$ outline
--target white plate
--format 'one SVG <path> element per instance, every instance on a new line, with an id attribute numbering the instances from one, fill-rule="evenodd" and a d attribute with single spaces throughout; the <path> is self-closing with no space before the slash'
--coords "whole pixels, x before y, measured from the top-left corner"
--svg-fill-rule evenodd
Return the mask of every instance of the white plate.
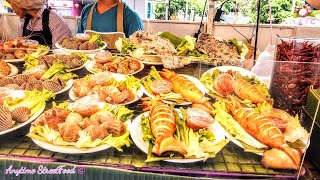
<path id="1" fill-rule="evenodd" d="M 65 87 L 61 90 L 57 92 L 53 93 L 57 95 L 62 93 L 68 90 L 72 87 L 73 83 L 73 80 L 71 79 L 67 81 Z"/>
<path id="2" fill-rule="evenodd" d="M 232 136 L 228 131 L 223 128 L 221 124 L 217 121 L 216 122 L 217 126 L 224 135 L 235 144 L 243 149 L 244 149 L 244 148 L 240 141 L 239 141 Z M 261 157 L 263 153 L 256 153 L 254 154 L 261 155 Z M 251 136 L 254 140 L 255 138 L 253 137 L 249 134 L 247 135 Z M 262 144 L 262 143 L 257 140 L 258 142 Z"/>
<path id="3" fill-rule="evenodd" d="M 264 81 L 255 74 L 248 70 L 240 67 L 234 66 L 217 66 L 219 67 L 215 67 L 208 70 L 202 74 L 201 78 L 208 73 L 212 74 L 216 69 L 220 70 L 222 72 L 227 72 L 229 70 L 235 71 L 239 72 L 242 76 L 247 76 L 251 77 L 252 76 L 256 77 L 259 81 L 264 82 Z"/>
<path id="4" fill-rule="evenodd" d="M 50 151 L 66 154 L 79 154 L 92 153 L 100 151 L 105 150 L 111 147 L 110 145 L 105 144 L 97 146 L 98 147 L 83 149 L 79 149 L 75 147 L 71 146 L 66 146 L 56 145 L 46 142 L 31 138 L 37 145 L 44 149 L 46 149 Z M 126 123 L 127 127 L 129 127 L 131 123 L 131 120 L 128 120 L 124 123 Z M 32 126 L 31 125 L 29 132 L 33 132 L 32 131 L 34 127 Z"/>
<path id="5" fill-rule="evenodd" d="M 96 73 L 94 68 L 93 68 L 96 62 L 93 60 L 89 62 L 85 67 L 88 71 L 94 74 L 97 73 L 97 71 Z M 109 72 L 113 74 L 128 75 L 133 75 L 143 70 L 144 69 L 144 65 L 143 63 L 139 61 L 140 65 L 140 69 L 132 73 L 128 74 L 123 74 L 111 72 L 109 71 L 105 71 L 108 72 Z"/>
<path id="6" fill-rule="evenodd" d="M 185 77 L 196 85 L 197 88 L 204 94 L 208 92 L 207 88 L 202 84 L 200 80 L 192 76 L 187 75 L 183 74 L 179 74 Z M 155 96 L 149 93 L 145 88 L 143 84 L 142 85 L 142 89 L 145 94 L 149 97 L 154 98 Z M 182 103 L 176 103 L 176 105 L 189 105 L 193 103 L 190 102 L 186 102 Z M 164 100 L 164 102 L 169 103 L 173 103 L 175 102 Z"/>
<path id="7" fill-rule="evenodd" d="M 18 125 L 14 126 L 11 128 L 4 131 L 1 131 L 0 134 L 1 135 L 8 133 L 25 126 L 33 121 L 39 116 L 41 115 L 41 114 L 44 110 L 46 105 L 44 105 L 41 109 L 32 116 L 26 121 L 23 123 L 19 123 Z M 18 90 L 19 91 L 15 91 L 9 96 L 12 96 L 14 98 L 20 98 L 24 97 L 24 91 Z"/>
<path id="8" fill-rule="evenodd" d="M 13 62 L 23 62 L 26 60 L 23 58 L 19 58 L 21 59 L 3 59 L 3 61 L 8 63 Z"/>
<path id="9" fill-rule="evenodd" d="M 150 111 L 143 113 L 138 116 L 133 120 L 129 129 L 130 131 L 130 135 L 133 141 L 139 148 L 141 150 L 145 153 L 148 154 L 148 150 L 149 142 L 147 142 L 143 141 L 143 137 L 141 125 L 141 119 L 143 115 L 147 117 L 148 117 Z M 226 138 L 216 124 L 216 121 L 211 127 L 210 129 L 212 130 L 214 134 L 216 139 L 214 142 L 218 142 Z M 191 163 L 195 162 L 202 161 L 205 159 L 203 158 L 196 158 L 192 159 L 176 159 L 164 160 L 168 162 L 179 163 Z M 180 112 L 182 112 L 178 109 L 174 109 L 178 111 L 181 116 Z"/>
<path id="10" fill-rule="evenodd" d="M 11 77 L 9 76 L 13 76 L 17 74 L 18 74 L 19 71 L 17 67 L 9 63 L 7 63 L 10 67 L 10 74 L 7 76 Z"/>
<path id="11" fill-rule="evenodd" d="M 93 50 L 75 50 L 67 49 L 61 46 L 60 45 L 58 42 L 54 45 L 59 49 L 54 51 L 57 52 L 65 52 L 72 53 L 76 52 L 85 53 L 91 54 L 92 53 L 96 53 L 106 48 L 107 47 L 107 43 L 106 42 L 102 42 L 103 44 L 103 46 L 101 48 Z"/>
<path id="12" fill-rule="evenodd" d="M 147 65 L 163 65 L 163 63 L 161 62 L 153 62 L 147 61 L 137 60 L 140 62 Z"/>
<path id="13" fill-rule="evenodd" d="M 141 86 L 137 91 L 136 98 L 132 101 L 124 103 L 118 104 L 109 104 L 112 105 L 127 105 L 135 102 L 139 100 L 143 95 L 143 91 L 142 86 L 143 88 L 142 84 Z M 111 77 L 114 78 L 118 81 L 126 80 L 125 79 L 125 75 L 115 74 L 111 74 L 110 78 Z M 78 100 L 80 98 L 76 96 L 73 91 L 73 86 L 69 91 L 69 98 L 74 101 Z"/>

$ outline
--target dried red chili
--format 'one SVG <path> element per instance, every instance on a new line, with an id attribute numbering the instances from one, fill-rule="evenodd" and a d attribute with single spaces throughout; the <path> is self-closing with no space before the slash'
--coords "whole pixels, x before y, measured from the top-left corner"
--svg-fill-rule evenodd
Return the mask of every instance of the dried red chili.
<path id="1" fill-rule="evenodd" d="M 320 81 L 320 44 L 316 45 L 309 41 L 300 42 L 296 40 L 284 41 L 286 40 L 281 39 L 281 42 L 277 45 L 276 62 L 275 61 L 274 66 L 270 89 L 270 93 L 274 100 L 274 104 L 276 108 L 282 109 L 288 112 L 292 115 L 294 115 L 298 113 L 301 107 L 305 105 L 308 90 L 310 85 L 314 85 L 316 88 L 319 87 Z"/>

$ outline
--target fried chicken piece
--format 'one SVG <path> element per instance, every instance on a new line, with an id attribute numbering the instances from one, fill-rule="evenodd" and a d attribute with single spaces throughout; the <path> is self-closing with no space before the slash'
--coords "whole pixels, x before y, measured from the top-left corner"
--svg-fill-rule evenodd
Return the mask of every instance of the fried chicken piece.
<path id="1" fill-rule="evenodd" d="M 63 140 L 69 142 L 76 142 L 79 138 L 79 132 L 81 129 L 78 124 L 77 124 L 73 122 L 72 123 L 68 122 L 66 122 L 58 124 L 58 128 Z"/>
<path id="2" fill-rule="evenodd" d="M 8 76 L 10 73 L 11 72 L 10 67 L 7 63 L 1 60 L 0 61 L 0 78 L 2 78 Z"/>
<path id="3" fill-rule="evenodd" d="M 94 50 L 99 48 L 98 43 L 96 42 L 92 43 L 88 43 L 87 48 L 89 50 Z"/>
<path id="4" fill-rule="evenodd" d="M 88 46 L 89 42 L 87 41 L 83 43 L 79 46 L 79 50 L 87 50 L 88 48 Z"/>
<path id="5" fill-rule="evenodd" d="M 96 120 L 100 123 L 102 124 L 103 123 L 107 121 L 109 121 L 113 119 L 113 114 L 111 112 L 107 111 L 103 111 L 98 113 L 95 115 Z"/>
<path id="6" fill-rule="evenodd" d="M 102 128 L 104 129 L 109 133 L 110 133 L 114 136 L 120 136 L 124 134 L 126 130 L 126 125 L 121 121 L 117 119 L 113 118 L 114 119 L 106 121 L 100 125 L 102 126 L 100 127 L 104 127 Z"/>
<path id="7" fill-rule="evenodd" d="M 95 120 L 95 116 L 92 116 L 92 117 L 84 119 L 82 120 L 84 121 L 79 122 L 78 125 L 83 129 L 87 128 L 89 126 L 94 125 L 99 126 L 100 124 L 96 118 Z"/>
<path id="8" fill-rule="evenodd" d="M 96 140 L 97 139 L 103 139 L 108 136 L 109 133 L 102 127 L 97 125 L 92 125 L 88 126 L 88 127 L 84 129 L 84 132 L 88 133 L 90 136 L 92 141 Z"/>
<path id="9" fill-rule="evenodd" d="M 83 120 L 82 116 L 78 113 L 74 112 L 71 112 L 66 119 L 65 122 L 69 123 L 73 123 L 77 124 L 81 122 L 82 120 L 83 122 Z"/>
<path id="10" fill-rule="evenodd" d="M 128 102 L 133 101 L 136 97 L 131 90 L 127 89 L 127 90 L 122 91 L 122 93 L 126 93 L 127 99 L 126 99 Z"/>
<path id="11" fill-rule="evenodd" d="M 117 87 L 119 90 L 119 91 L 123 91 L 127 89 L 127 87 L 124 83 L 123 85 L 121 85 Z"/>
<path id="12" fill-rule="evenodd" d="M 14 51 L 14 56 L 19 59 L 24 57 L 25 55 L 25 51 L 21 49 L 18 49 Z"/>
<path id="13" fill-rule="evenodd" d="M 58 124 L 66 122 L 65 121 L 65 120 L 69 113 L 65 109 L 59 108 L 53 108 L 44 112 L 44 114 L 39 117 L 33 124 L 34 125 L 40 125 L 42 126 L 47 124 L 48 126 L 49 127 L 55 130 L 58 130 Z"/>

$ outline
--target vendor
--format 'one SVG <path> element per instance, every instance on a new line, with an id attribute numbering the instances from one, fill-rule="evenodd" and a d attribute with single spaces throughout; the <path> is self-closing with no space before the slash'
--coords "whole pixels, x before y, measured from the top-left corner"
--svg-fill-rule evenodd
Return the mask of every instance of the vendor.
<path id="1" fill-rule="evenodd" d="M 83 8 L 81 15 L 80 21 L 77 29 L 77 33 L 82 33 L 87 30 L 92 30 L 98 32 L 103 32 L 105 35 L 105 32 L 118 32 L 118 33 L 109 34 L 108 41 L 113 41 L 108 43 L 114 43 L 114 41 L 118 39 L 119 32 L 123 33 L 127 37 L 128 37 L 135 32 L 139 30 L 143 30 L 144 29 L 142 21 L 138 14 L 132 10 L 129 6 L 122 2 L 119 2 L 119 0 L 98 0 L 97 2 L 89 4 Z"/>
<path id="2" fill-rule="evenodd" d="M 10 4 L 15 13 L 20 17 L 20 20 L 18 28 L 18 33 L 19 37 L 31 35 L 30 39 L 38 41 L 41 44 L 51 46 L 61 39 L 68 37 L 72 37 L 73 35 L 70 29 L 65 21 L 57 14 L 55 12 L 45 8 L 44 6 L 45 0 L 7 0 Z"/>

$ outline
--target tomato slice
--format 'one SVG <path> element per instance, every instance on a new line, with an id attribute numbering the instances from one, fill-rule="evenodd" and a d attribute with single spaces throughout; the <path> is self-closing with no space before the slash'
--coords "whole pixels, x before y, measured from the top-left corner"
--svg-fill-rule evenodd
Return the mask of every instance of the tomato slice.
<path id="1" fill-rule="evenodd" d="M 172 83 L 168 81 L 164 80 L 155 80 L 157 81 L 153 81 L 150 85 L 150 87 L 154 95 L 158 95 L 162 93 L 163 94 L 170 93 L 172 89 Z"/>

